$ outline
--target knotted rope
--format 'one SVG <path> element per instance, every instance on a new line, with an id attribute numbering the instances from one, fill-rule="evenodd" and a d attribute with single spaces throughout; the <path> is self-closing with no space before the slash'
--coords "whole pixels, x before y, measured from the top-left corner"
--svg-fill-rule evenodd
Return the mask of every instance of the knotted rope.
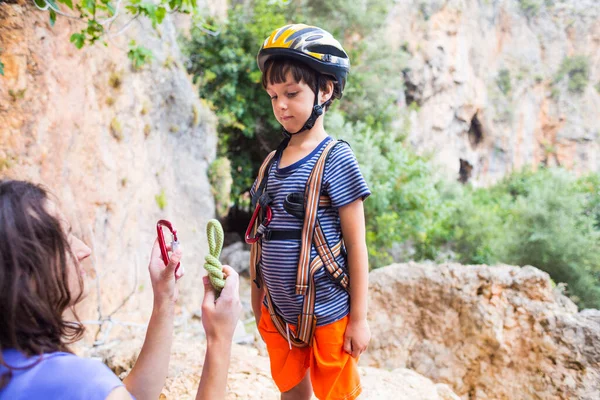
<path id="1" fill-rule="evenodd" d="M 217 292 L 220 292 L 223 288 L 225 284 L 224 275 L 222 271 L 222 263 L 218 260 L 222 250 L 224 238 L 224 233 L 221 225 L 216 219 L 211 219 L 207 225 L 207 235 L 209 247 L 209 254 L 205 258 L 204 268 L 207 270 L 210 282 Z"/>

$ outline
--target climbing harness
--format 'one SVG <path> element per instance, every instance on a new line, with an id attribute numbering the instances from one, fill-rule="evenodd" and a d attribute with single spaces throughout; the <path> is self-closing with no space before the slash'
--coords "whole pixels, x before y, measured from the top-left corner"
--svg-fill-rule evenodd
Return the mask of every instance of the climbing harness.
<path id="1" fill-rule="evenodd" d="M 165 227 L 172 233 L 171 251 L 176 251 L 180 244 L 177 238 L 177 231 L 173 227 L 171 223 L 167 220 L 159 220 L 156 227 L 159 245 L 161 252 L 162 258 L 166 266 L 170 260 L 167 247 L 165 243 L 165 239 L 162 227 Z M 180 267 L 181 263 L 178 263 L 175 270 L 175 275 L 177 275 L 178 270 Z M 183 268 L 182 271 L 183 274 Z"/>
<path id="2" fill-rule="evenodd" d="M 271 230 L 267 228 L 268 224 L 257 224 L 258 220 L 272 201 L 267 193 L 267 184 L 269 171 L 274 161 L 279 158 L 290 139 L 286 138 L 276 151 L 270 153 L 261 166 L 257 179 L 259 183 L 252 200 L 256 207 L 246 235 L 246 241 L 251 244 L 251 278 L 258 288 L 264 287 L 266 302 L 271 318 L 279 333 L 294 347 L 304 347 L 312 345 L 312 340 L 318 319 L 314 314 L 316 291 L 313 277 L 321 268 L 325 267 L 328 277 L 345 289 L 349 290 L 349 278 L 345 269 L 337 263 L 336 259 L 341 253 L 345 258 L 346 254 L 343 239 L 334 245 L 330 246 L 318 220 L 318 208 L 332 207 L 330 197 L 321 194 L 325 166 L 332 149 L 342 142 L 333 140 L 328 143 L 315 164 L 307 181 L 304 193 L 293 193 L 287 196 L 284 202 L 284 207 L 288 213 L 304 221 L 302 230 Z M 296 283 L 296 294 L 304 296 L 302 312 L 299 316 L 296 332 L 291 331 L 282 317 L 276 313 L 273 302 L 267 287 L 263 284 L 260 269 L 260 258 L 262 250 L 262 240 L 301 239 L 301 248 Z M 311 261 L 311 249 L 314 244 L 318 256 Z"/>
<path id="3" fill-rule="evenodd" d="M 210 282 L 219 294 L 225 285 L 224 275 L 222 269 L 222 265 L 219 259 L 222 250 L 224 238 L 224 233 L 221 224 L 216 219 L 210 219 L 207 225 L 207 234 L 209 249 L 209 254 L 205 258 L 204 268 L 207 270 Z"/>

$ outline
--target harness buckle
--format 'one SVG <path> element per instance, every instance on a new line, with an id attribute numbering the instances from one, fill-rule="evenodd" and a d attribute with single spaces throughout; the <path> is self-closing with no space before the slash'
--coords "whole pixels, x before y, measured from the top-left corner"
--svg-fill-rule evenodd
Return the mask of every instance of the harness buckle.
<path id="1" fill-rule="evenodd" d="M 335 276 L 334 278 L 334 273 L 330 273 L 329 270 L 326 269 L 327 272 L 330 279 L 335 283 L 341 286 L 343 284 L 341 284 L 343 280 L 347 275 L 345 271 L 338 267 L 339 268 L 335 271 L 333 272 L 340 271 L 337 278 Z"/>
<path id="2" fill-rule="evenodd" d="M 272 234 L 273 230 L 269 229 L 265 229 L 262 235 L 262 239 L 266 241 L 270 241 L 272 237 Z M 261 226 L 263 226 L 262 224 Z"/>

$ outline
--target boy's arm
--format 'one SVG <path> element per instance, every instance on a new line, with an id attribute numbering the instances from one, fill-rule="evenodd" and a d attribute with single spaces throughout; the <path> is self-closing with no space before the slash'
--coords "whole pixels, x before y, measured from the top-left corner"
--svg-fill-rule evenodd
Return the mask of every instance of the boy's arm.
<path id="1" fill-rule="evenodd" d="M 350 320 L 345 334 L 344 349 L 354 357 L 358 357 L 361 353 L 365 351 L 370 340 L 371 335 L 367 320 L 368 273 L 369 273 L 367 248 L 366 244 L 364 210 L 362 199 L 358 199 L 353 202 L 340 208 L 339 212 L 342 232 L 348 255 L 348 267 L 350 279 Z"/>

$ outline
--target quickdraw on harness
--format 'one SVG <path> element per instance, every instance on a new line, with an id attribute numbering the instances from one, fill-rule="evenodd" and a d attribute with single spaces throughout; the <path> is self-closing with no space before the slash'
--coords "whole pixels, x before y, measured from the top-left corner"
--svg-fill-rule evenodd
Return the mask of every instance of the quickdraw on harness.
<path id="1" fill-rule="evenodd" d="M 164 235 L 162 227 L 166 227 L 172 233 L 171 251 L 175 251 L 179 245 L 179 242 L 177 238 L 177 232 L 169 221 L 165 220 L 159 220 L 156 227 L 159 245 L 163 261 L 167 265 L 170 259 L 165 241 Z M 181 263 L 178 263 L 175 270 L 175 274 L 177 277 L 177 273 L 180 267 Z"/>
<path id="2" fill-rule="evenodd" d="M 333 140 L 327 144 L 312 170 L 307 182 L 304 193 L 293 193 L 287 196 L 284 202 L 284 207 L 288 213 L 304 221 L 302 230 L 272 230 L 267 228 L 271 219 L 270 204 L 271 200 L 266 192 L 269 171 L 274 161 L 280 157 L 290 138 L 284 140 L 277 150 L 270 153 L 261 166 L 257 180 L 259 184 L 252 199 L 256 207 L 246 234 L 247 243 L 252 244 L 250 266 L 251 278 L 258 288 L 264 287 L 268 309 L 273 322 L 280 334 L 288 339 L 290 346 L 302 347 L 311 346 L 317 320 L 314 314 L 316 290 L 314 283 L 314 275 L 324 266 L 329 277 L 347 291 L 349 287 L 349 278 L 345 270 L 337 264 L 336 257 L 345 253 L 343 239 L 330 248 L 318 219 L 318 209 L 332 206 L 330 198 L 321 194 L 325 164 L 332 149 L 341 142 Z M 288 239 L 301 239 L 301 247 L 296 284 L 296 294 L 304 296 L 302 313 L 298 318 L 298 324 L 295 332 L 291 331 L 282 317 L 275 312 L 275 308 L 267 287 L 263 285 L 260 269 L 260 257 L 262 250 L 262 240 L 285 240 Z M 312 244 L 314 245 L 318 256 L 310 260 Z"/>

